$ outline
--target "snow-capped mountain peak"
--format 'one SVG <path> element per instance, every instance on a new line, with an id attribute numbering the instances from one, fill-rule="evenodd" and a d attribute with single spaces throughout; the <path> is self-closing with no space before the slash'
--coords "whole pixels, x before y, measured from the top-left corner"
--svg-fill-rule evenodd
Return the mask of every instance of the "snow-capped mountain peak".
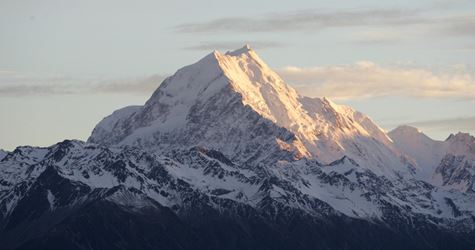
<path id="1" fill-rule="evenodd" d="M 251 130 L 259 131 L 268 130 L 272 135 L 265 138 L 270 149 L 260 152 L 250 158 L 279 160 L 274 155 L 285 155 L 288 151 L 296 157 L 318 158 L 322 162 L 329 163 L 347 156 L 357 161 L 363 166 L 370 166 L 379 174 L 393 175 L 395 171 L 407 172 L 407 164 L 401 162 L 401 156 L 383 130 L 365 115 L 345 106 L 336 104 L 325 98 L 311 98 L 302 96 L 293 88 L 285 83 L 248 45 L 239 49 L 222 54 L 216 50 L 194 64 L 184 67 L 165 80 L 143 107 L 121 110 L 103 120 L 94 130 L 88 141 L 103 144 L 135 145 L 139 144 L 153 146 L 159 141 L 163 150 L 163 145 L 172 148 L 179 144 L 186 145 L 199 145 L 222 150 L 229 158 L 236 158 L 248 150 L 250 145 L 256 144 L 255 137 L 247 139 L 241 137 L 231 138 L 225 144 L 219 134 L 247 133 Z M 273 129 L 265 128 L 254 121 L 259 119 Z M 233 117 L 237 114 L 248 114 L 245 116 Z"/>

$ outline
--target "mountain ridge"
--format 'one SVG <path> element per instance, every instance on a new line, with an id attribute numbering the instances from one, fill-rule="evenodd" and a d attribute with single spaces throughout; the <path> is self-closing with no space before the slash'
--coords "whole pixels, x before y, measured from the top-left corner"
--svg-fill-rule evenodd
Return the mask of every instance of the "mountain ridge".
<path id="1" fill-rule="evenodd" d="M 367 116 L 346 106 L 338 105 L 325 98 L 312 98 L 301 96 L 265 64 L 248 45 L 240 49 L 223 54 L 215 51 L 193 64 L 180 69 L 161 84 L 144 105 L 126 107 L 113 112 L 96 126 L 87 142 L 76 140 L 65 140 L 49 147 L 18 147 L 0 160 L 0 244 L 8 249 L 85 249 L 155 249 L 157 245 L 172 249 L 403 249 L 471 249 L 475 244 L 475 196 L 473 192 L 457 188 L 462 181 L 470 180 L 472 167 L 462 155 L 446 155 L 434 172 L 440 173 L 439 183 L 419 177 L 417 161 L 400 151 L 401 141 L 392 139 Z M 448 140 L 458 150 L 472 140 L 461 133 Z"/>
<path id="2" fill-rule="evenodd" d="M 421 131 L 413 127 L 407 126 L 401 126 L 388 133 L 399 149 L 409 156 L 415 159 L 421 170 L 418 177 L 435 185 L 450 188 L 456 188 L 465 191 L 474 192 L 475 174 L 474 170 L 475 160 L 475 138 L 468 133 L 459 132 L 451 135 L 444 141 L 433 140 Z"/>

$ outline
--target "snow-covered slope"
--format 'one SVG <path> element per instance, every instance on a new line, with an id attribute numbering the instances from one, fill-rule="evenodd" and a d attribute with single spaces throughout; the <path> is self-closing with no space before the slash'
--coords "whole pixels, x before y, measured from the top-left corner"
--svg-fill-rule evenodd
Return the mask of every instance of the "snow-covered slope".
<path id="1" fill-rule="evenodd" d="M 458 189 L 464 191 L 474 191 L 473 186 L 475 182 L 475 171 L 473 167 L 475 164 L 475 138 L 467 133 L 462 133 L 452 134 L 444 141 L 438 141 L 430 138 L 416 128 L 405 125 L 399 127 L 388 133 L 396 145 L 400 150 L 414 159 L 417 163 L 419 167 L 417 172 L 420 179 L 427 181 L 433 184 Z"/>
<path id="2" fill-rule="evenodd" d="M 265 64 L 251 48 L 246 47 L 224 54 L 215 51 L 194 64 L 184 67 L 165 80 L 143 106 L 132 106 L 117 110 L 98 124 L 87 142 L 67 140 L 48 147 L 18 147 L 0 160 L 0 245 L 7 249 L 36 249 L 43 245 L 45 249 L 102 249 L 106 248 L 155 249 L 157 245 L 172 249 L 316 249 L 345 249 L 351 246 L 357 249 L 380 249 L 392 246 L 396 249 L 438 249 L 448 245 L 460 249 L 473 249 L 473 234 L 475 227 L 475 194 L 467 191 L 473 188 L 473 165 L 469 161 L 473 152 L 473 138 L 465 134 L 452 135 L 446 142 L 435 142 L 413 128 L 405 127 L 392 132 L 393 140 L 367 116 L 348 107 L 336 104 L 325 98 L 312 98 L 301 96 Z M 432 172 L 441 175 L 428 182 L 426 177 Z M 200 240 L 204 241 L 201 247 L 185 245 Z M 73 246 L 54 247 L 71 241 Z M 436 185 L 454 187 L 458 189 L 441 188 Z"/>
<path id="3" fill-rule="evenodd" d="M 149 199 L 178 212 L 184 209 L 193 209 L 190 199 L 210 200 L 210 205 L 225 210 L 234 208 L 219 205 L 218 200 L 229 201 L 249 206 L 259 210 L 266 208 L 270 200 L 275 210 L 286 207 L 298 209 L 312 216 L 343 216 L 382 222 L 413 217 L 427 217 L 445 227 L 468 221 L 475 213 L 475 196 L 465 196 L 458 192 L 440 190 L 423 182 L 403 179 L 393 180 L 374 174 L 371 170 L 363 168 L 348 156 L 326 165 L 307 159 L 290 162 L 282 161 L 259 168 L 254 168 L 231 161 L 218 151 L 197 147 L 175 151 L 164 155 L 149 152 L 143 149 L 126 147 L 104 147 L 79 141 L 67 140 L 47 148 L 36 148 L 24 147 L 16 149 L 0 162 L 0 210 L 4 217 L 9 217 L 34 188 L 39 179 L 52 175 L 61 183 L 70 182 L 73 186 L 80 186 L 82 191 L 76 194 L 65 193 L 54 183 L 41 194 L 51 210 L 77 206 L 105 190 L 114 189 L 134 190 L 135 195 L 115 193 L 107 199 L 120 205 L 126 205 L 131 209 L 139 209 L 150 204 Z M 459 230 L 471 230 L 475 225 L 467 224 Z M 59 201 L 59 196 L 66 196 L 65 200 Z M 144 202 L 141 197 L 148 197 Z"/>
<path id="4" fill-rule="evenodd" d="M 447 151 L 447 145 L 440 141 L 436 141 L 430 138 L 418 129 L 414 127 L 403 125 L 389 132 L 388 134 L 392 139 L 395 145 L 405 154 L 409 155 L 417 162 L 419 171 L 417 171 L 420 178 L 426 179 L 430 179 L 436 168 Z"/>
<path id="5" fill-rule="evenodd" d="M 186 222 L 174 222 L 171 227 L 195 223 L 187 218 L 199 217 L 211 224 L 219 216 L 226 216 L 226 226 L 237 220 L 237 225 L 250 218 L 254 226 L 258 219 L 271 224 L 276 220 L 293 221 L 303 217 L 307 219 L 290 228 L 299 227 L 300 223 L 309 223 L 325 230 L 337 226 L 335 233 L 345 228 L 360 232 L 362 228 L 353 224 L 364 222 L 365 228 L 372 231 L 390 230 L 389 240 L 406 230 L 417 232 L 463 235 L 473 231 L 475 226 L 472 219 L 475 214 L 475 196 L 455 191 L 443 190 L 423 182 L 404 178 L 391 180 L 360 166 L 352 159 L 345 157 L 329 164 L 320 164 L 314 160 L 280 161 L 274 164 L 262 165 L 258 168 L 232 161 L 218 151 L 199 147 L 177 150 L 164 155 L 140 148 L 124 147 L 108 147 L 76 141 L 67 140 L 47 148 L 20 147 L 7 155 L 0 163 L 0 242 L 6 242 L 17 246 L 28 240 L 41 237 L 45 230 L 59 223 L 70 223 L 70 218 L 84 209 L 91 211 L 100 202 L 99 212 L 104 208 L 104 204 L 112 204 L 114 212 L 123 211 L 135 215 L 145 215 L 145 222 L 152 216 L 163 213 L 156 211 L 163 206 Z M 80 230 L 77 234 L 90 236 L 90 231 L 82 231 L 81 226 L 87 221 L 80 213 L 80 220 L 73 225 L 73 230 Z M 128 217 L 118 217 L 112 222 L 115 228 L 121 225 L 138 222 Z M 337 238 L 347 244 L 356 244 L 351 237 L 342 235 Z M 308 231 L 299 237 L 290 239 L 295 245 L 301 237 L 310 237 L 315 234 Z M 217 235 L 230 233 L 231 227 L 222 227 Z M 60 225 L 51 231 L 56 235 L 64 230 Z M 109 213 L 91 219 L 102 221 Z M 111 229 L 97 232 L 103 235 L 110 235 Z M 167 221 L 159 220 L 158 228 L 162 228 Z M 317 224 L 330 221 L 330 227 Z M 114 238 L 122 232 L 112 230 Z M 424 242 L 423 238 L 416 238 L 415 242 Z M 134 235 L 144 228 L 135 228 Z M 371 241 L 363 232 L 364 241 Z M 217 211 L 217 215 L 210 215 L 210 211 Z M 93 226 L 87 230 L 95 231 L 97 227 Z M 277 227 L 273 229 L 283 230 L 284 226 Z M 173 238 L 178 236 L 167 231 Z"/>
<path id="6" fill-rule="evenodd" d="M 300 95 L 265 64 L 248 45 L 240 49 L 225 54 L 215 51 L 194 64 L 184 67 L 163 82 L 143 107 L 135 107 L 117 111 L 98 124 L 88 141 L 105 145 L 136 145 L 145 146 L 156 151 L 186 146 L 204 146 L 222 151 L 226 156 L 238 161 L 269 162 L 284 159 L 316 158 L 323 163 L 329 163 L 346 156 L 352 158 L 365 168 L 372 168 L 375 173 L 388 176 L 394 176 L 396 172 L 408 174 L 410 165 L 396 149 L 385 132 L 365 115 L 346 106 L 338 105 L 325 98 L 309 98 Z"/>

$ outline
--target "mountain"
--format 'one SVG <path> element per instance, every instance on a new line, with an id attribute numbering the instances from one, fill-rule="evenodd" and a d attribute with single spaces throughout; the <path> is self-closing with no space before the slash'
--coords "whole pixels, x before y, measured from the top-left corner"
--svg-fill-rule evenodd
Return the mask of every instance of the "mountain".
<path id="1" fill-rule="evenodd" d="M 7 249 L 320 249 L 473 249 L 475 242 L 475 194 L 457 189 L 444 188 L 420 178 L 422 167 L 367 116 L 348 107 L 336 104 L 325 98 L 309 98 L 300 95 L 267 66 L 248 45 L 240 49 L 223 54 L 215 51 L 164 80 L 143 106 L 131 106 L 115 111 L 96 126 L 87 142 L 67 140 L 48 147 L 18 147 L 0 160 L 0 245 Z M 452 170 L 441 167 L 440 172 L 446 173 Z M 448 165 L 460 161 L 455 157 Z"/>
<path id="2" fill-rule="evenodd" d="M 452 134 L 444 141 L 433 140 L 417 129 L 409 126 L 401 126 L 388 133 L 396 145 L 401 151 L 415 160 L 420 168 L 419 174 L 419 178 L 435 185 L 451 189 L 455 188 L 465 192 L 475 192 L 475 138 L 467 133 L 462 133 Z"/>
<path id="3" fill-rule="evenodd" d="M 300 95 L 265 64 L 248 45 L 240 49 L 225 54 L 215 51 L 196 63 L 178 70 L 175 74 L 164 81 L 144 106 L 127 107 L 118 111 L 107 117 L 96 126 L 88 142 L 106 145 L 129 145 L 150 148 L 155 151 L 160 151 L 196 145 L 219 150 L 231 159 L 241 162 L 274 162 L 281 159 L 317 158 L 326 165 L 347 155 L 366 168 L 371 168 L 375 173 L 393 176 L 395 172 L 408 172 L 409 167 L 401 163 L 401 157 L 384 131 L 365 115 L 346 106 L 337 105 L 325 98 L 309 98 Z"/>

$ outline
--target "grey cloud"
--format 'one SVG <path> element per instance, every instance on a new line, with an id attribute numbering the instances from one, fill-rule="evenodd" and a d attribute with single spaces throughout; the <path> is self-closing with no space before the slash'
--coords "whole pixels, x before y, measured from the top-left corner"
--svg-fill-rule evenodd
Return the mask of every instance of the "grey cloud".
<path id="1" fill-rule="evenodd" d="M 441 33 L 445 33 L 446 35 L 457 36 L 475 36 L 475 14 L 471 14 L 473 15 L 469 15 L 449 18 L 445 19 L 441 22 L 442 24 L 442 28 L 440 29 Z"/>
<path id="2" fill-rule="evenodd" d="M 91 92 L 106 93 L 138 93 L 136 94 L 150 93 L 151 94 L 159 85 L 166 77 L 162 75 L 153 75 L 153 76 L 131 80 L 119 80 L 106 82 L 102 84 L 95 84 L 93 88 L 91 88 Z"/>
<path id="3" fill-rule="evenodd" d="M 468 45 L 461 48 L 458 50 L 467 51 L 475 51 L 475 44 L 473 45 Z"/>
<path id="4" fill-rule="evenodd" d="M 419 23 L 426 22 L 427 20 L 419 16 L 419 11 L 414 10 L 394 9 L 369 9 L 364 10 L 353 10 L 332 12 L 316 11 L 303 11 L 269 14 L 259 18 L 251 17 L 236 17 L 215 19 L 207 22 L 193 23 L 188 23 L 180 25 L 174 27 L 177 32 L 190 33 L 232 32 L 261 32 L 284 31 L 311 30 L 318 30 L 331 27 L 361 26 L 366 25 L 374 26 L 414 24 Z"/>
<path id="5" fill-rule="evenodd" d="M 378 31 L 376 32 L 368 32 L 358 33 L 353 36 L 355 37 L 351 39 L 353 44 L 354 43 L 362 45 L 372 45 L 389 44 L 400 43 L 405 40 L 402 34 L 398 32 L 388 32 Z"/>
<path id="6" fill-rule="evenodd" d="M 113 94 L 151 94 L 159 85 L 165 77 L 161 75 L 152 75 L 154 76 L 132 79 L 110 80 L 105 81 L 103 80 L 87 81 L 79 79 L 77 80 L 70 78 L 65 83 L 58 80 L 54 81 L 49 81 L 50 79 L 37 78 L 33 81 L 33 78 L 29 78 L 27 81 L 40 82 L 42 83 L 30 83 L 10 81 L 6 84 L 0 84 L 0 97 L 13 97 L 39 95 L 60 95 L 83 94 L 92 94 L 96 93 Z"/>
<path id="7" fill-rule="evenodd" d="M 258 49 L 262 49 L 275 48 L 287 46 L 287 44 L 275 42 L 263 41 L 248 41 L 244 42 L 208 42 L 183 48 L 189 50 L 209 51 L 210 50 L 226 50 L 235 49 L 241 47 L 245 44 L 250 44 L 253 48 Z"/>
<path id="8" fill-rule="evenodd" d="M 0 97 L 16 97 L 20 96 L 39 95 L 54 95 L 61 94 L 63 95 L 68 94 L 72 94 L 79 91 L 74 88 L 74 87 L 66 85 L 56 85 L 52 84 L 44 85 L 37 85 L 15 84 L 17 85 L 1 86 L 0 89 Z"/>
<path id="9" fill-rule="evenodd" d="M 421 121 L 410 123 L 409 125 L 421 128 L 436 130 L 440 130 L 459 131 L 475 131 L 475 116 L 473 117 L 467 117 L 451 118 L 435 120 Z"/>
<path id="10" fill-rule="evenodd" d="M 273 32 L 316 31 L 330 28 L 351 27 L 382 28 L 388 33 L 391 29 L 400 28 L 397 32 L 401 37 L 405 33 L 408 37 L 435 36 L 445 37 L 458 36 L 475 36 L 475 14 L 455 14 L 449 15 L 443 12 L 444 8 L 437 8 L 433 7 L 422 10 L 406 9 L 358 9 L 332 12 L 315 10 L 286 12 L 269 14 L 265 14 L 259 17 L 240 17 L 220 18 L 204 22 L 190 23 L 183 24 L 173 27 L 176 32 L 183 33 L 228 33 Z M 371 37 L 355 42 L 380 43 L 393 42 L 395 37 L 385 38 Z"/>

